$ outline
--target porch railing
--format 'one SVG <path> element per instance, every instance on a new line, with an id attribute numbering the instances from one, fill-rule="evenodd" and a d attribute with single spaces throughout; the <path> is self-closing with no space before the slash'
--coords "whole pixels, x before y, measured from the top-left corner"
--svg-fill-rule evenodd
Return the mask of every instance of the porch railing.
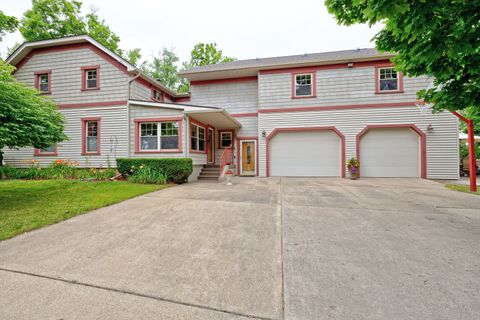
<path id="1" fill-rule="evenodd" d="M 222 175 L 225 167 L 226 165 L 230 165 L 233 164 L 233 148 L 225 148 L 222 153 L 220 158 L 219 165 L 219 174 Z"/>

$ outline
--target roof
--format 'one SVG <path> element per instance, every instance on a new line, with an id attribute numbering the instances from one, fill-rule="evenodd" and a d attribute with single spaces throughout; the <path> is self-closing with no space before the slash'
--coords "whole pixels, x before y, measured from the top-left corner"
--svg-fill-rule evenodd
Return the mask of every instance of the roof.
<path id="1" fill-rule="evenodd" d="M 87 35 L 76 35 L 59 38 L 27 42 L 25 42 L 19 46 L 16 50 L 7 57 L 6 62 L 15 66 L 32 51 L 36 49 L 53 47 L 63 45 L 67 45 L 83 43 L 89 43 L 93 45 L 122 65 L 126 67 L 127 72 L 135 74 L 140 73 L 140 77 L 152 84 L 160 88 L 173 97 L 188 97 L 188 94 L 178 93 L 170 89 L 158 81 L 150 77 L 135 66 L 97 41 Z"/>
<path id="2" fill-rule="evenodd" d="M 256 75 L 261 70 L 276 69 L 327 64 L 389 59 L 395 55 L 391 53 L 380 53 L 374 48 L 358 49 L 307 54 L 275 57 L 250 59 L 227 62 L 193 68 L 182 71 L 178 73 L 190 80 L 201 80 L 225 78 L 225 75 L 231 75 L 231 77 L 236 77 Z"/>

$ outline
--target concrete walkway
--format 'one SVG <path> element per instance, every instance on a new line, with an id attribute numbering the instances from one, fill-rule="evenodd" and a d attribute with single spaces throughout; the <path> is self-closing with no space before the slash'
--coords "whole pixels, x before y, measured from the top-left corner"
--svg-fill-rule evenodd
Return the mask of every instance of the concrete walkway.
<path id="1" fill-rule="evenodd" d="M 414 179 L 364 179 L 353 181 L 343 179 L 255 178 L 238 180 L 230 187 L 214 183 L 193 183 L 156 192 L 86 214 L 0 243 L 0 319 L 401 319 L 475 319 L 480 312 L 480 197 L 446 190 L 440 183 Z"/>

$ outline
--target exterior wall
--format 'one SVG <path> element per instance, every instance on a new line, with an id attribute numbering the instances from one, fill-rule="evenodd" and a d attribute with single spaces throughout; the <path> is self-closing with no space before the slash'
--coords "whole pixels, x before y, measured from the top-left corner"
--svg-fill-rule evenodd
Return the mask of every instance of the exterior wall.
<path id="1" fill-rule="evenodd" d="M 425 77 L 413 78 L 403 77 L 404 93 L 375 94 L 375 66 L 369 67 L 359 67 L 338 69 L 320 70 L 316 70 L 316 97 L 308 98 L 292 99 L 292 75 L 290 71 L 283 73 L 264 74 L 260 73 L 259 78 L 259 109 L 308 107 L 315 106 L 324 106 L 347 105 L 404 102 L 409 102 L 416 101 L 416 92 L 427 87 L 431 80 Z"/>
<path id="2" fill-rule="evenodd" d="M 60 110 L 66 119 L 65 133 L 70 139 L 57 144 L 57 156 L 34 156 L 34 148 L 24 148 L 17 150 L 4 149 L 5 153 L 5 160 L 8 165 L 19 167 L 24 167 L 28 166 L 24 161 L 34 159 L 39 161 L 40 166 L 48 166 L 53 161 L 57 159 L 70 160 L 79 162 L 79 167 L 116 167 L 116 157 L 127 157 L 127 136 L 125 128 L 127 121 L 127 111 L 126 106 L 119 106 L 115 107 L 75 108 Z M 82 156 L 82 118 L 88 118 L 90 117 L 100 117 L 100 155 L 96 155 Z"/>
<path id="3" fill-rule="evenodd" d="M 145 101 L 152 101 L 151 96 L 151 88 L 145 86 L 137 81 L 134 81 L 131 83 L 130 94 L 131 99 Z"/>
<path id="4" fill-rule="evenodd" d="M 243 113 L 256 112 L 258 108 L 258 83 L 255 79 L 250 81 L 232 82 L 195 85 L 191 85 L 190 89 L 191 93 L 191 99 L 189 103 L 195 105 L 219 107 L 225 109 L 232 114 Z"/>
<path id="5" fill-rule="evenodd" d="M 236 135 L 242 137 L 246 137 L 257 136 L 258 132 L 258 116 L 249 116 L 247 117 L 236 117 L 236 121 L 237 120 L 242 124 L 241 128 L 237 130 Z"/>
<path id="6" fill-rule="evenodd" d="M 458 179 L 459 173 L 458 138 L 458 119 L 450 113 L 446 112 L 434 115 L 421 113 L 417 106 L 412 107 L 374 108 L 351 109 L 322 111 L 263 113 L 259 114 L 259 176 L 266 176 L 266 139 L 261 136 L 261 131 L 265 130 L 267 135 L 276 128 L 307 127 L 334 126 L 345 135 L 346 143 L 346 159 L 356 156 L 356 135 L 368 125 L 379 124 L 414 124 L 427 135 L 427 146 L 426 154 L 427 158 L 427 179 Z M 434 128 L 432 132 L 427 132 L 427 127 L 431 124 Z"/>
<path id="7" fill-rule="evenodd" d="M 127 85 L 129 76 L 107 61 L 89 48 L 79 48 L 74 50 L 46 52 L 40 52 L 34 55 L 16 71 L 15 76 L 18 80 L 28 85 L 33 87 L 35 79 L 34 72 L 44 70 L 51 70 L 51 95 L 57 104 L 61 105 L 68 104 L 91 103 L 114 101 L 123 101 L 127 100 Z M 81 67 L 89 66 L 100 65 L 99 75 L 100 89 L 82 91 L 82 74 Z"/>

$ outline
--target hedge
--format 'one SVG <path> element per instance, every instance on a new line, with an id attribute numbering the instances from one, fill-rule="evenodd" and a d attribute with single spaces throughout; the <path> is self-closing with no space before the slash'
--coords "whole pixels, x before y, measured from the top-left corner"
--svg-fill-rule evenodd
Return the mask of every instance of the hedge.
<path id="1" fill-rule="evenodd" d="M 150 158 L 117 158 L 117 170 L 125 177 L 135 172 L 135 168 L 142 166 L 148 167 L 154 170 L 157 170 L 165 175 L 168 182 L 171 182 L 179 184 L 187 182 L 189 177 L 193 171 L 192 159 L 188 158 L 162 158 L 158 159 Z"/>

